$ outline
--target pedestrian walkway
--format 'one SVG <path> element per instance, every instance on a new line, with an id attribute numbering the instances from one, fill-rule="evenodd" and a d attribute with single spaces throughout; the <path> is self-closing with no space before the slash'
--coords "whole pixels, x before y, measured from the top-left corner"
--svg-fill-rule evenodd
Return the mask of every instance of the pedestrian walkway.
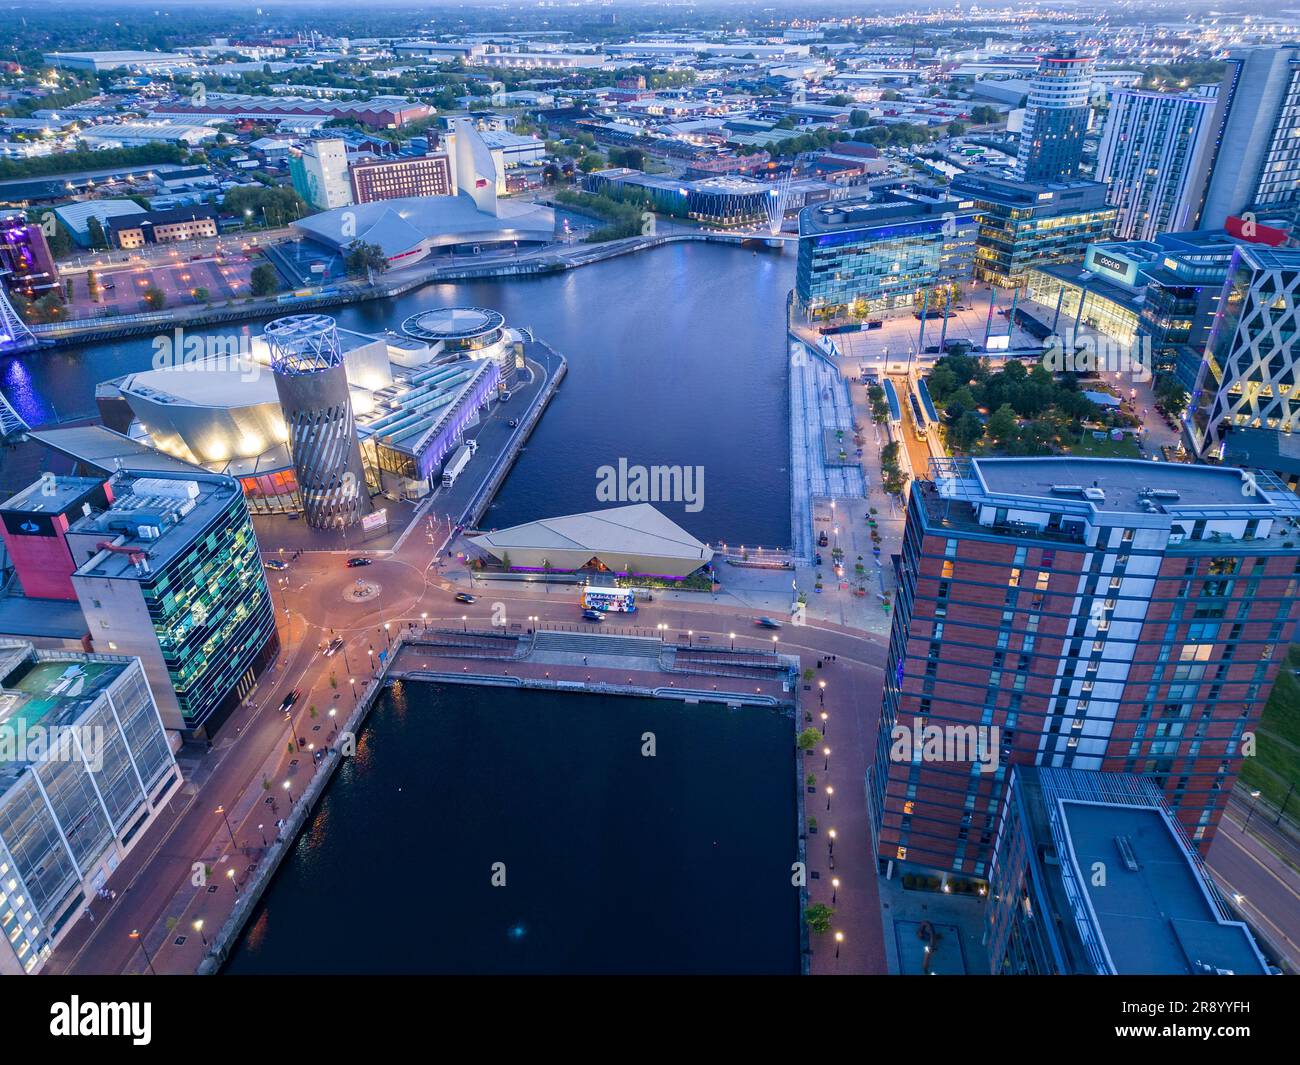
<path id="1" fill-rule="evenodd" d="M 847 388 L 833 367 L 801 342 L 791 341 L 790 386 L 792 519 L 792 554 L 810 560 L 813 551 L 812 500 L 817 497 L 851 499 L 865 497 L 865 482 L 860 467 L 847 465 L 828 465 L 824 446 L 827 434 L 840 430 L 849 435 L 853 434 L 854 414 Z"/>

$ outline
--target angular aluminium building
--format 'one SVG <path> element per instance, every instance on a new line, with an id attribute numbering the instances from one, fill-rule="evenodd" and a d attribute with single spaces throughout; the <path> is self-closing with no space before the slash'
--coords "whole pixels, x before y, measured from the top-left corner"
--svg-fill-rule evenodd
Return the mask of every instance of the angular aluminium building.
<path id="1" fill-rule="evenodd" d="M 1032 81 L 1014 172 L 1019 180 L 1029 182 L 1052 182 L 1073 180 L 1078 174 L 1084 139 L 1090 120 L 1090 100 L 1095 58 L 1075 48 L 1062 48 L 1041 56 L 1038 70 Z"/>
<path id="2" fill-rule="evenodd" d="M 314 528 L 347 528 L 359 522 L 372 509 L 344 361 L 334 319 L 317 313 L 285 317 L 268 323 L 263 332 L 271 350 L 271 366 L 287 432 L 289 448 L 305 519 Z"/>
<path id="3" fill-rule="evenodd" d="M 1107 201 L 1118 209 L 1114 235 L 1121 240 L 1153 241 L 1163 233 L 1191 229 L 1199 217 L 1214 150 L 1214 118 L 1218 107 L 1217 87 L 1211 86 L 1190 93 L 1166 94 L 1137 90 L 1122 91 L 1113 95 L 1098 154 L 1095 178 L 1107 185 Z"/>
<path id="4" fill-rule="evenodd" d="M 1300 555 L 1289 519 L 1300 513 L 1300 500 L 1275 481 L 1232 468 L 1125 460 L 1052 457 L 931 460 L 931 479 L 915 481 L 909 500 L 902 552 L 893 559 L 899 588 L 890 638 L 876 757 L 865 782 L 875 851 L 881 867 L 988 878 L 1011 767 L 1036 766 L 1138 775 L 1152 782 L 1194 847 L 1204 853 L 1211 843 L 1241 765 L 1243 737 L 1255 728 L 1300 616 Z"/>
<path id="5" fill-rule="evenodd" d="M 0 640 L 0 938 L 0 974 L 36 974 L 146 828 L 181 787 L 181 775 L 139 660 L 123 656 L 35 650 L 30 643 Z"/>

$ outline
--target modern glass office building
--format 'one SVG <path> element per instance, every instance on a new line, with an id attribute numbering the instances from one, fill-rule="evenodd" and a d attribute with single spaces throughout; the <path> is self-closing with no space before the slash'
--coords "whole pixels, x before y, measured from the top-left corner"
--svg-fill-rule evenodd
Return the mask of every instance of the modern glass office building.
<path id="1" fill-rule="evenodd" d="M 0 641 L 0 937 L 0 973 L 36 973 L 56 944 L 180 784 L 181 777 L 140 661 L 134 658 L 37 650 L 23 641 Z"/>
<path id="2" fill-rule="evenodd" d="M 914 193 L 878 192 L 870 200 L 842 201 L 806 208 L 800 213 L 796 295 L 803 312 L 811 318 L 825 319 L 854 314 L 862 316 L 925 306 L 938 310 L 959 296 L 971 278 L 975 241 L 974 203 L 949 196 L 937 189 Z"/>
<path id="3" fill-rule="evenodd" d="M 1003 287 L 1025 286 L 1031 268 L 1083 258 L 1087 245 L 1109 238 L 1113 231 L 1118 209 L 1106 203 L 1106 185 L 1090 181 L 1042 184 L 1027 183 L 990 174 L 972 172 L 956 177 L 950 187 L 953 194 L 972 201 L 978 220 L 974 267 L 976 278 Z"/>
<path id="4" fill-rule="evenodd" d="M 196 472 L 194 476 L 119 474 L 110 482 L 115 500 L 109 510 L 83 518 L 67 531 L 67 542 L 80 566 L 72 579 L 96 649 L 138 655 L 155 692 L 166 727 L 194 737 L 210 736 L 238 704 L 279 649 L 273 606 L 249 513 L 238 484 L 231 477 Z"/>

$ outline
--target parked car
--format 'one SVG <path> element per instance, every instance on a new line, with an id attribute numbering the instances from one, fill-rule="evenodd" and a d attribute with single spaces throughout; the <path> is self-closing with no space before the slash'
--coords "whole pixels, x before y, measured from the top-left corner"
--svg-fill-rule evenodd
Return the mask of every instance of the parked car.
<path id="1" fill-rule="evenodd" d="M 345 562 L 349 568 L 353 568 L 371 565 L 373 560 L 367 557 L 359 556 L 350 558 Z"/>
<path id="2" fill-rule="evenodd" d="M 287 570 L 289 564 L 284 561 L 279 559 L 266 559 L 263 566 L 268 570 L 277 571 Z"/>
<path id="3" fill-rule="evenodd" d="M 471 594 L 462 592 L 455 595 L 455 601 L 462 603 L 471 604 L 476 603 L 476 597 Z"/>
<path id="4" fill-rule="evenodd" d="M 284 698 L 280 706 L 281 712 L 288 713 L 299 699 L 301 695 L 301 689 L 295 687 Z"/>

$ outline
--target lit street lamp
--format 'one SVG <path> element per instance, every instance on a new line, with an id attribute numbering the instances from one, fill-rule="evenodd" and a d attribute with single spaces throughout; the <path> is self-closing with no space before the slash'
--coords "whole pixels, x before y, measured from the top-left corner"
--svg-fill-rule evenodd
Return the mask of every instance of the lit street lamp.
<path id="1" fill-rule="evenodd" d="M 238 850 L 238 845 L 229 822 L 224 805 L 218 805 L 215 812 L 221 816 L 226 826 L 232 843 L 232 847 Z"/>
<path id="2" fill-rule="evenodd" d="M 831 807 L 831 798 L 833 794 L 834 788 L 828 785 L 826 789 L 827 797 L 827 804 L 826 809 L 829 811 Z"/>
<path id="3" fill-rule="evenodd" d="M 1251 806 L 1248 811 L 1248 815 L 1243 824 L 1243 835 L 1247 829 L 1261 794 L 1261 790 L 1254 790 L 1250 793 L 1252 800 Z"/>
<path id="4" fill-rule="evenodd" d="M 203 931 L 204 922 L 202 918 L 193 920 L 193 929 L 200 934 L 202 941 L 205 946 L 209 944 Z"/>
<path id="5" fill-rule="evenodd" d="M 842 932 L 837 931 L 835 934 L 836 949 L 835 956 L 837 960 L 840 955 L 840 950 L 844 937 Z"/>
<path id="6" fill-rule="evenodd" d="M 829 755 L 831 752 L 829 747 L 823 747 L 824 763 L 824 771 L 827 771 L 829 766 Z"/>
<path id="7" fill-rule="evenodd" d="M 833 890 L 832 901 L 832 905 L 836 904 L 838 887 L 840 886 L 840 881 L 838 877 L 836 877 L 831 880 Z"/>
<path id="8" fill-rule="evenodd" d="M 286 780 L 283 783 L 283 788 L 288 794 L 291 809 L 295 800 L 294 799 L 290 782 Z"/>
<path id="9" fill-rule="evenodd" d="M 833 848 L 835 840 L 837 837 L 837 831 L 833 828 L 828 831 L 828 849 L 830 854 L 833 855 Z"/>

